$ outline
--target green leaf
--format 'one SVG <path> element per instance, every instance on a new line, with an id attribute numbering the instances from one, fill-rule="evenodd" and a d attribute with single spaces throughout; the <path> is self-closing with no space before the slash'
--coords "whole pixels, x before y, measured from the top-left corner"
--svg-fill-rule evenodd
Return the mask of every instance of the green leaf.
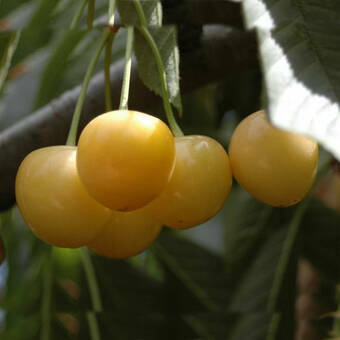
<path id="1" fill-rule="evenodd" d="M 337 297 L 337 301 L 338 309 L 335 313 L 334 318 L 334 322 L 332 331 L 332 335 L 335 337 L 340 337 L 340 286 L 339 284 L 336 288 Z"/>
<path id="2" fill-rule="evenodd" d="M 160 0 L 140 0 L 141 5 L 142 5 L 148 26 L 160 26 L 162 23 L 162 8 Z M 122 23 L 127 26 L 129 25 L 136 26 L 140 25 L 140 21 L 137 14 L 133 0 L 118 0 L 117 5 L 121 19 Z"/>
<path id="3" fill-rule="evenodd" d="M 10 32 L 7 37 L 1 37 L 1 41 L 0 68 L 0 95 L 3 90 L 8 73 L 9 69 L 11 65 L 12 58 L 18 44 L 20 37 L 21 32 L 20 31 L 16 31 L 14 32 Z"/>
<path id="4" fill-rule="evenodd" d="M 237 284 L 244 271 L 239 268 L 246 268 L 251 261 L 252 257 L 260 246 L 266 234 L 267 230 L 272 222 L 270 218 L 274 210 L 273 208 L 254 199 L 244 190 L 240 187 L 232 190 L 230 197 L 228 199 L 228 204 L 226 210 L 226 214 L 228 217 L 228 223 L 225 232 L 225 259 L 227 263 L 227 269 L 235 284 Z"/>
<path id="5" fill-rule="evenodd" d="M 220 256 L 216 255 L 192 242 L 177 235 L 173 232 L 165 229 L 151 249 L 162 266 L 164 271 L 164 291 L 167 310 L 173 317 L 172 323 L 177 325 L 184 321 L 196 334 L 208 339 L 207 335 L 210 334 L 210 338 L 217 338 L 215 334 L 227 334 L 229 323 L 233 316 L 229 315 L 225 316 L 222 310 L 226 307 L 231 294 L 228 283 L 229 277 L 226 273 L 223 261 Z M 223 322 L 220 321 L 223 314 Z M 180 338 L 185 337 L 181 334 Z M 219 314 L 220 318 L 216 319 Z"/>
<path id="6" fill-rule="evenodd" d="M 339 107 L 340 93 L 340 1 L 299 0 L 244 0 L 243 5 L 246 22 L 249 28 L 256 27 L 258 35 L 260 52 L 267 91 L 269 115 L 273 123 L 279 127 L 308 135 L 314 138 L 340 160 L 340 141 L 338 137 L 340 133 L 340 111 Z"/>
<path id="7" fill-rule="evenodd" d="M 73 30 L 71 31 L 67 31 L 63 38 L 60 42 L 56 47 L 46 65 L 42 74 L 40 84 L 35 103 L 35 108 L 41 107 L 46 104 L 55 97 L 58 93 L 63 75 L 72 53 L 87 32 L 84 30 Z"/>
<path id="8" fill-rule="evenodd" d="M 271 316 L 268 310 L 268 300 L 271 290 L 276 269 L 280 255 L 281 255 L 282 245 L 286 235 L 286 229 L 277 225 L 272 226 L 278 229 L 261 241 L 261 246 L 256 255 L 254 255 L 243 276 L 241 281 L 238 283 L 238 287 L 234 293 L 230 308 L 235 313 L 239 313 L 240 317 L 233 328 L 230 340 L 248 339 L 251 340 L 261 340 L 266 339 L 269 328 Z M 274 339 L 287 339 L 292 338 L 291 334 L 292 328 L 292 318 L 282 318 L 285 327 L 280 326 L 283 330 L 279 338 L 271 338 Z M 289 298 L 290 294 L 286 292 L 286 303 L 290 308 L 294 309 L 294 299 Z"/>
<path id="9" fill-rule="evenodd" d="M 339 264 L 340 250 L 340 214 L 333 210 L 328 208 L 315 198 L 311 203 L 302 222 L 302 232 L 301 236 L 302 242 L 302 253 L 316 268 L 321 275 L 328 280 L 336 284 L 340 284 L 340 268 Z"/>
<path id="10" fill-rule="evenodd" d="M 30 3 L 34 0 L 12 0 L 10 1 L 1 1 L 0 4 L 1 5 L 0 16 L 1 19 L 6 18 L 5 20 L 6 20 L 9 14 L 10 14 L 21 7 L 24 4 Z"/>
<path id="11" fill-rule="evenodd" d="M 177 31 L 175 26 L 166 26 L 164 27 L 149 27 L 149 32 L 153 37 L 160 52 L 165 69 L 167 78 L 167 82 L 171 103 L 176 107 L 179 112 L 182 112 L 182 107 L 180 91 L 179 60 L 179 53 L 177 43 Z M 159 95 L 162 95 L 160 77 L 155 59 L 154 58 L 151 48 L 140 33 L 136 30 L 135 41 L 135 52 L 138 63 L 138 70 L 140 77 L 146 86 Z"/>
<path id="12" fill-rule="evenodd" d="M 152 250 L 161 262 L 187 292 L 178 292 L 178 296 L 184 301 L 188 293 L 192 295 L 193 305 L 185 307 L 192 309 L 196 303 L 198 310 L 209 311 L 213 312 L 219 309 L 219 306 L 224 305 L 229 296 L 229 292 L 224 289 L 227 285 L 228 279 L 225 274 L 224 265 L 222 259 L 218 256 L 188 240 L 176 236 L 173 232 L 165 230 L 160 236 L 157 242 L 152 246 Z"/>
<path id="13" fill-rule="evenodd" d="M 61 0 L 52 1 L 38 0 L 34 12 L 31 17 L 27 26 L 23 29 L 21 38 L 18 46 L 18 50 L 15 57 L 15 62 L 20 62 L 26 57 L 31 54 L 35 52 L 40 48 L 47 44 L 51 41 L 51 35 L 53 31 L 52 29 L 55 16 L 55 11 L 57 7 Z"/>
<path id="14" fill-rule="evenodd" d="M 271 319 L 277 314 L 272 314 L 268 306 L 280 257 L 282 256 L 283 246 L 287 233 L 287 226 L 291 220 L 294 209 L 281 209 L 273 208 L 254 199 L 238 186 L 232 191 L 226 211 L 228 218 L 225 239 L 227 269 L 229 274 L 232 293 L 232 299 L 228 306 L 228 310 L 240 316 L 235 320 L 230 339 L 236 340 L 245 338 L 255 340 L 266 339 L 271 325 Z M 275 337 L 279 329 L 279 337 L 270 338 L 283 340 L 290 338 L 293 331 L 293 315 L 295 300 L 295 278 L 297 255 L 294 247 L 284 279 L 276 301 L 275 309 L 280 317 L 275 330 Z"/>
<path id="15" fill-rule="evenodd" d="M 39 313 L 35 311 L 36 312 L 23 316 L 18 314 L 12 313 L 6 317 L 6 326 L 5 330 L 1 334 L 1 340 L 25 340 L 38 339 L 38 335 L 40 323 L 40 317 Z"/>

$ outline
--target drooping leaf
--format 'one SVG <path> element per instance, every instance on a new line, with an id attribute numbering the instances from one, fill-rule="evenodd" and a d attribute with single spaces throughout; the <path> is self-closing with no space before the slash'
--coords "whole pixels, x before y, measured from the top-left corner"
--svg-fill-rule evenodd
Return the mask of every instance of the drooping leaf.
<path id="1" fill-rule="evenodd" d="M 41 0 L 37 2 L 37 3 L 34 11 L 26 27 L 22 31 L 22 35 L 19 43 L 17 52 L 15 56 L 15 62 L 20 62 L 27 56 L 37 51 L 36 50 L 49 43 L 51 39 L 51 35 L 53 31 L 53 19 L 55 14 L 55 10 L 61 0 L 51 1 L 47 1 Z"/>
<path id="2" fill-rule="evenodd" d="M 40 316 L 38 312 L 34 312 L 24 316 L 14 313 L 9 316 L 7 316 L 6 321 L 6 326 L 5 330 L 1 334 L 1 340 L 28 340 L 35 339 L 39 338 L 39 333 L 40 320 Z"/>
<path id="3" fill-rule="evenodd" d="M 179 112 L 182 112 L 182 107 L 180 91 L 179 60 L 179 53 L 177 43 L 177 31 L 175 26 L 166 26 L 162 27 L 149 27 L 149 32 L 153 37 L 160 52 L 165 69 L 169 94 L 171 103 L 176 107 Z M 157 94 L 161 96 L 162 94 L 162 89 L 160 80 L 160 76 L 152 50 L 142 35 L 136 30 L 135 41 L 135 52 L 138 64 L 138 70 L 140 77 L 147 87 L 148 87 Z"/>
<path id="4" fill-rule="evenodd" d="M 339 264 L 340 252 L 340 213 L 328 208 L 319 201 L 315 199 L 311 203 L 302 222 L 302 232 L 301 237 L 302 253 L 316 268 L 321 275 L 335 284 L 340 284 L 340 268 Z"/>
<path id="5" fill-rule="evenodd" d="M 295 246 L 290 256 L 289 265 L 284 278 L 276 300 L 275 311 L 269 310 L 269 300 L 271 296 L 280 258 L 283 252 L 283 245 L 286 239 L 287 228 L 292 218 L 295 208 L 279 209 L 268 206 L 254 199 L 241 188 L 237 187 L 231 193 L 226 211 L 228 222 L 226 227 L 225 240 L 227 268 L 231 282 L 232 298 L 227 309 L 238 316 L 231 330 L 230 339 L 235 340 L 246 338 L 253 339 L 265 339 L 269 332 L 273 317 L 278 313 L 281 317 L 278 323 L 279 337 L 271 338 L 278 340 L 289 338 L 293 331 L 292 317 L 295 303 L 295 283 L 297 255 Z"/>
<path id="6" fill-rule="evenodd" d="M 160 0 L 140 0 L 141 5 L 142 5 L 148 26 L 160 26 L 162 23 L 162 8 Z M 140 20 L 137 14 L 135 6 L 132 0 L 118 0 L 117 5 L 121 19 L 122 23 L 127 26 L 129 25 L 136 26 L 140 25 Z"/>
<path id="7" fill-rule="evenodd" d="M 255 27 L 258 33 L 259 43 L 268 100 L 268 109 L 271 120 L 276 125 L 285 129 L 306 134 L 314 138 L 340 160 L 340 111 L 339 107 L 340 95 L 340 1 L 299 0 L 244 0 L 243 5 L 246 21 L 249 28 Z"/>
<path id="8" fill-rule="evenodd" d="M 9 69 L 11 65 L 12 58 L 17 46 L 20 36 L 21 32 L 19 31 L 9 32 L 6 37 L 1 36 L 0 45 L 1 52 L 0 57 L 0 95 L 4 87 L 5 81 L 7 77 Z"/>
<path id="9" fill-rule="evenodd" d="M 229 289 L 228 282 L 229 277 L 226 274 L 223 261 L 220 256 L 216 255 L 191 241 L 165 229 L 151 249 L 162 266 L 164 271 L 164 297 L 168 312 L 172 315 L 171 321 L 175 326 L 171 334 L 173 338 L 182 338 L 181 334 L 186 328 L 182 329 L 183 322 L 198 336 L 208 339 L 207 334 L 211 334 L 211 338 L 218 338 L 217 334 L 227 334 L 229 324 L 233 319 L 233 315 L 222 312 L 227 305 L 231 293 Z M 218 314 L 220 318 L 216 318 Z"/>
<path id="10" fill-rule="evenodd" d="M 230 307 L 233 312 L 241 314 L 239 318 L 235 323 L 230 340 L 248 339 L 251 340 L 261 340 L 266 339 L 269 329 L 272 316 L 269 312 L 268 307 L 268 302 L 278 262 L 282 249 L 282 245 L 286 235 L 286 229 L 275 226 L 279 229 L 264 240 L 257 254 L 252 260 L 241 280 L 238 287 L 235 292 Z M 281 319 L 281 327 L 282 331 L 279 337 L 271 338 L 281 340 L 291 338 L 292 326 L 292 322 L 293 318 L 283 315 Z M 285 292 L 287 308 L 294 309 L 295 304 L 289 293 Z M 295 282 L 293 277 L 291 282 Z"/>
<path id="11" fill-rule="evenodd" d="M 230 197 L 228 199 L 228 204 L 226 210 L 226 214 L 228 221 L 225 231 L 225 257 L 227 264 L 227 270 L 235 282 L 238 282 L 240 278 L 244 273 L 240 268 L 245 268 L 249 263 L 264 239 L 268 228 L 271 222 L 270 218 L 273 212 L 273 208 L 254 199 L 242 188 L 238 187 L 232 190 Z"/>
<path id="12" fill-rule="evenodd" d="M 87 31 L 83 30 L 70 30 L 72 31 L 67 31 L 65 35 L 53 52 L 42 74 L 38 92 L 36 98 L 35 103 L 35 107 L 37 108 L 44 105 L 54 98 L 58 92 L 63 74 L 69 60 L 71 54 L 82 39 Z"/>
<path id="13" fill-rule="evenodd" d="M 31 0 L 12 0 L 10 1 L 1 1 L 0 4 L 1 5 L 0 18 L 3 19 L 6 17 L 6 20 L 10 12 L 12 15 L 12 12 L 19 8 L 24 4 L 30 3 L 33 1 Z"/>
<path id="14" fill-rule="evenodd" d="M 225 289 L 228 279 L 225 275 L 224 264 L 220 257 L 186 239 L 176 236 L 171 232 L 165 230 L 160 236 L 158 240 L 152 249 L 156 256 L 172 275 L 179 281 L 181 286 L 192 295 L 191 301 L 193 301 L 191 306 L 185 304 L 184 297 L 189 295 L 184 292 L 178 292 L 178 297 L 183 305 L 183 312 L 187 312 L 196 309 L 203 311 L 214 311 L 218 310 L 220 306 L 224 304 L 229 296 L 229 292 Z"/>
<path id="15" fill-rule="evenodd" d="M 337 299 L 337 304 L 338 308 L 337 311 L 333 314 L 334 320 L 332 332 L 332 334 L 336 339 L 336 337 L 340 337 L 340 285 L 338 285 L 336 289 Z"/>

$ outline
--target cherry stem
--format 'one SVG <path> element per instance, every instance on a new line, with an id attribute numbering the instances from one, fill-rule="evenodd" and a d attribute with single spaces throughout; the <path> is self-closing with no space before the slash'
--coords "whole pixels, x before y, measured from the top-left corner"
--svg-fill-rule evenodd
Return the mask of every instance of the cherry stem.
<path id="1" fill-rule="evenodd" d="M 106 43 L 106 41 L 110 33 L 110 29 L 105 29 L 102 34 L 102 36 L 99 43 L 95 53 L 93 57 L 88 66 L 82 85 L 81 91 L 77 101 L 70 128 L 67 140 L 65 145 L 69 145 L 73 146 L 76 145 L 76 140 L 79 121 L 85 99 L 88 86 L 92 75 L 94 71 L 95 66 Z"/>
<path id="2" fill-rule="evenodd" d="M 94 16 L 95 8 L 95 0 L 89 0 L 88 5 L 87 25 L 89 29 L 92 29 L 93 25 Z"/>
<path id="3" fill-rule="evenodd" d="M 88 1 L 89 0 L 83 0 L 78 9 L 72 21 L 70 26 L 70 30 L 71 30 L 75 29 L 78 25 L 83 12 Z"/>
<path id="4" fill-rule="evenodd" d="M 92 301 L 93 307 L 93 311 L 96 312 L 101 312 L 102 310 L 102 302 L 100 294 L 100 292 L 94 268 L 88 249 L 86 247 L 82 247 L 80 251 L 81 251 L 81 257 L 87 280 Z"/>
<path id="5" fill-rule="evenodd" d="M 139 1 L 140 0 L 133 0 L 135 7 L 136 10 L 142 27 L 147 27 L 147 22 L 142 5 L 141 4 Z"/>
<path id="6" fill-rule="evenodd" d="M 127 29 L 127 38 L 125 54 L 125 63 L 123 81 L 121 93 L 119 109 L 123 110 L 127 110 L 128 108 L 129 91 L 131 74 L 132 54 L 133 45 L 134 33 L 134 27 L 130 25 Z"/>
<path id="7" fill-rule="evenodd" d="M 110 69 L 112 53 L 112 47 L 115 35 L 116 34 L 112 31 L 111 31 L 106 43 L 105 60 L 104 66 L 105 82 L 105 103 L 106 111 L 111 111 L 113 106 L 112 105 L 112 100 L 111 95 L 112 89 L 111 91 L 110 73 Z"/>
<path id="8" fill-rule="evenodd" d="M 100 332 L 98 325 L 98 324 L 95 313 L 91 311 L 88 311 L 86 314 L 88 322 L 90 334 L 92 340 L 99 340 L 101 339 Z"/>
<path id="9" fill-rule="evenodd" d="M 101 338 L 97 320 L 96 313 L 102 312 L 102 302 L 99 288 L 94 268 L 88 249 L 85 247 L 80 248 L 81 257 L 87 280 L 90 294 L 92 300 L 93 310 L 87 312 L 87 316 L 91 337 L 92 340 L 100 340 Z"/>
<path id="10" fill-rule="evenodd" d="M 141 24 L 138 28 L 140 32 L 143 36 L 149 45 L 153 53 L 157 66 L 160 77 L 160 80 L 162 92 L 162 97 L 164 109 L 171 129 L 173 133 L 177 138 L 184 135 L 182 131 L 176 121 L 170 102 L 170 97 L 167 82 L 167 78 L 164 65 L 157 45 L 154 40 L 147 27 L 147 22 L 145 17 L 144 12 L 139 0 L 133 0 Z"/>
<path id="11" fill-rule="evenodd" d="M 111 111 L 113 106 L 112 105 L 112 100 L 111 96 L 112 90 L 111 91 L 110 73 L 110 69 L 112 53 L 112 47 L 116 32 L 117 31 L 113 29 L 114 25 L 114 13 L 116 4 L 116 0 L 110 0 L 109 5 L 108 15 L 109 21 L 108 19 L 108 24 L 111 31 L 109 36 L 107 40 L 106 47 L 104 67 L 105 83 L 105 103 L 106 111 Z"/>
<path id="12" fill-rule="evenodd" d="M 116 0 L 110 0 L 109 3 L 108 18 L 109 18 L 108 22 L 109 26 L 114 26 L 114 13 L 116 5 Z"/>
<path id="13" fill-rule="evenodd" d="M 51 329 L 51 308 L 53 275 L 53 268 L 52 257 L 53 247 L 50 247 L 49 252 L 44 265 L 43 276 L 43 292 L 41 310 L 41 327 L 40 340 L 46 340 L 50 339 Z"/>

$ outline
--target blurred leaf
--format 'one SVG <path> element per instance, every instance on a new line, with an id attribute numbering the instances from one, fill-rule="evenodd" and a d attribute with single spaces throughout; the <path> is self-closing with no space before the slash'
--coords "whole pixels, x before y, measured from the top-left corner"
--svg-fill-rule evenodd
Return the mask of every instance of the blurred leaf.
<path id="1" fill-rule="evenodd" d="M 24 4 L 30 3 L 34 0 L 18 0 L 4 1 L 2 0 L 0 3 L 1 6 L 0 17 L 2 19 L 7 16 L 8 16 L 8 14 L 15 10 L 19 8 Z"/>
<path id="2" fill-rule="evenodd" d="M 51 39 L 53 18 L 55 13 L 55 10 L 60 0 L 52 1 L 39 0 L 34 12 L 29 21 L 27 25 L 22 31 L 22 35 L 19 43 L 17 52 L 15 56 L 15 63 L 22 61 L 24 58 L 33 53 L 38 49 L 49 43 Z"/>
<path id="3" fill-rule="evenodd" d="M 6 321 L 6 327 L 4 332 L 0 333 L 2 340 L 30 340 L 38 338 L 38 333 L 40 325 L 40 317 L 39 313 L 31 313 L 23 317 L 22 315 L 17 315 L 14 313 L 9 316 L 7 316 Z"/>
<path id="4" fill-rule="evenodd" d="M 339 108 L 340 96 L 340 1 L 301 0 L 297 1 L 245 0 L 243 4 L 246 22 L 249 28 L 255 27 L 258 33 L 260 50 L 267 91 L 269 113 L 273 123 L 282 128 L 306 134 L 314 138 L 340 159 L 340 141 L 338 137 L 340 133 L 340 112 Z"/>
<path id="5" fill-rule="evenodd" d="M 2 104 L 0 112 L 0 130 L 8 127 L 20 119 L 32 113 L 34 99 L 39 84 L 39 80 L 42 68 L 49 55 L 49 50 L 44 48 L 38 50 L 36 53 L 25 59 L 25 62 L 19 64 L 19 72 L 18 76 L 10 79 L 6 82 L 6 91 L 4 91 L 1 103 Z"/>
<path id="6" fill-rule="evenodd" d="M 160 26 L 162 23 L 162 8 L 160 0 L 140 0 L 141 5 L 142 5 L 148 26 Z M 129 25 L 136 26 L 140 25 L 140 21 L 136 11 L 135 6 L 132 0 L 118 0 L 117 5 L 120 15 L 122 23 L 127 26 Z"/>
<path id="7" fill-rule="evenodd" d="M 12 58 L 17 46 L 18 42 L 19 41 L 21 32 L 19 31 L 16 31 L 8 33 L 7 39 L 1 38 L 0 46 L 1 50 L 0 59 L 0 95 L 3 90 L 8 73 L 9 69 L 11 65 Z M 2 40 L 6 40 L 5 42 Z"/>
<path id="8" fill-rule="evenodd" d="M 218 334 L 222 334 L 226 335 L 233 319 L 233 315 L 225 315 L 224 310 L 232 293 L 229 289 L 228 279 L 230 278 L 226 275 L 224 264 L 221 258 L 204 248 L 199 246 L 192 242 L 177 235 L 172 231 L 165 229 L 151 249 L 162 266 L 164 271 L 164 277 L 165 301 L 168 313 L 173 317 L 168 321 L 174 324 L 168 339 L 184 337 L 181 323 L 185 322 L 195 334 L 205 339 L 214 338 L 218 338 Z"/>
<path id="9" fill-rule="evenodd" d="M 219 309 L 219 306 L 223 306 L 229 296 L 229 292 L 225 289 L 228 279 L 225 275 L 224 263 L 220 257 L 186 239 L 178 237 L 172 232 L 167 230 L 160 235 L 157 242 L 152 246 L 152 250 L 161 262 L 176 278 L 181 284 L 196 300 L 196 307 L 193 305 L 185 305 L 185 292 L 178 292 L 178 298 L 185 308 L 189 309 L 181 312 L 190 312 L 192 308 L 205 311 L 215 311 Z"/>
<path id="10" fill-rule="evenodd" d="M 58 92 L 63 74 L 69 61 L 70 56 L 78 44 L 82 39 L 87 31 L 83 30 L 73 30 L 71 31 L 67 31 L 64 36 L 51 55 L 51 56 L 45 67 L 41 77 L 41 80 L 35 103 L 35 108 L 41 107 L 46 104 L 55 97 Z"/>
<path id="11" fill-rule="evenodd" d="M 334 322 L 333 326 L 332 335 L 335 337 L 339 337 L 340 339 L 340 285 L 337 285 L 336 289 L 337 297 L 337 301 L 338 309 L 335 313 L 334 318 Z"/>
<path id="12" fill-rule="evenodd" d="M 182 110 L 182 107 L 180 91 L 179 62 L 179 53 L 177 45 L 177 31 L 175 26 L 165 26 L 163 27 L 149 27 L 149 32 L 153 37 L 160 52 L 162 60 L 164 65 L 167 78 L 167 83 L 171 102 L 181 114 Z M 141 34 L 136 30 L 135 39 L 135 52 L 138 63 L 138 72 L 144 84 L 157 94 L 162 96 L 162 89 L 160 80 L 160 76 L 154 56 L 150 47 Z"/>
<path id="13" fill-rule="evenodd" d="M 146 339 L 150 340 L 167 339 L 166 335 L 172 327 L 170 321 L 169 306 L 164 303 L 165 294 L 163 282 L 154 279 L 141 267 L 137 267 L 128 262 L 130 260 L 116 260 L 108 259 L 98 256 L 92 256 L 95 267 L 103 302 L 104 309 L 102 313 L 97 314 L 101 331 L 101 335 L 103 339 L 122 339 L 126 340 L 135 339 Z M 81 283 L 83 293 L 78 305 L 76 306 L 78 313 L 90 308 L 91 303 L 85 278 L 82 276 Z M 83 339 L 83 333 L 80 333 L 80 338 Z"/>
<path id="14" fill-rule="evenodd" d="M 180 316 L 197 335 L 196 339 L 212 340 L 219 339 L 229 339 L 228 333 L 238 319 L 238 315 L 230 313 L 226 313 L 222 311 L 217 311 L 219 312 L 199 313 L 191 314 Z"/>
<path id="15" fill-rule="evenodd" d="M 320 274 L 335 284 L 340 284 L 340 268 L 339 264 L 340 252 L 340 213 L 328 208 L 315 198 L 311 203 L 302 222 L 302 232 L 301 236 L 302 252 L 305 257 L 312 262 Z"/>
<path id="16" fill-rule="evenodd" d="M 258 254 L 252 260 L 238 285 L 233 297 L 230 307 L 233 312 L 240 313 L 240 317 L 237 321 L 231 335 L 230 340 L 237 340 L 241 339 L 254 340 L 262 340 L 266 338 L 269 328 L 271 317 L 268 310 L 268 300 L 272 287 L 273 281 L 286 233 L 285 228 L 278 228 L 278 230 L 265 240 L 264 239 Z M 274 339 L 288 339 L 292 338 L 292 322 L 293 317 L 287 318 L 283 317 L 281 321 L 285 324 L 281 328 L 280 337 Z M 286 304 L 294 310 L 294 300 L 289 297 L 290 293 L 286 292 Z M 293 283 L 296 280 L 292 279 Z"/>
<path id="17" fill-rule="evenodd" d="M 268 305 L 272 291 L 278 263 L 283 251 L 282 247 L 287 235 L 287 229 L 296 208 L 281 209 L 271 207 L 254 199 L 241 188 L 237 187 L 232 191 L 226 211 L 228 218 L 228 224 L 226 230 L 225 238 L 227 269 L 231 279 L 232 299 L 227 309 L 240 316 L 235 322 L 230 340 L 246 339 L 266 339 L 274 316 L 269 310 Z M 279 336 L 271 339 L 285 340 L 292 337 L 294 331 L 293 320 L 295 301 L 295 288 L 297 257 L 296 246 L 290 256 L 289 265 L 276 301 L 276 309 L 280 318 L 276 324 Z"/>
<path id="18" fill-rule="evenodd" d="M 225 231 L 225 258 L 227 265 L 227 269 L 233 280 L 237 283 L 244 272 L 242 269 L 247 267 L 252 260 L 253 256 L 261 245 L 272 222 L 272 219 L 270 219 L 274 212 L 273 208 L 256 200 L 249 195 L 245 190 L 240 187 L 234 187 L 228 200 L 228 204 L 226 208 L 226 214 L 228 221 Z"/>

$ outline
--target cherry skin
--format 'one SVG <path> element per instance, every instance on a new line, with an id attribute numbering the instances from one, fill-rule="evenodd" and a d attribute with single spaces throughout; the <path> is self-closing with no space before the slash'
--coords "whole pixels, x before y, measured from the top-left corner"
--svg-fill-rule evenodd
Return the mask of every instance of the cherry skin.
<path id="1" fill-rule="evenodd" d="M 173 168 L 175 153 L 173 135 L 167 126 L 157 118 L 140 112 L 124 110 L 118 110 L 100 115 L 91 121 L 85 128 L 81 134 L 78 145 L 77 164 L 80 177 L 87 190 L 97 201 L 114 210 L 125 211 L 135 210 L 145 205 L 160 194 L 169 180 Z"/>
<path id="2" fill-rule="evenodd" d="M 236 128 L 231 139 L 229 150 L 231 165 L 234 177 L 253 197 L 270 205 L 278 207 L 286 207 L 298 203 L 307 193 L 310 189 L 313 183 L 317 169 L 318 159 L 318 146 L 316 142 L 302 135 L 281 130 L 271 125 L 268 120 L 264 111 L 258 111 L 245 118 Z"/>
<path id="3" fill-rule="evenodd" d="M 175 137 L 176 155 L 175 167 L 170 181 L 161 195 L 149 204 L 147 208 L 154 217 L 169 227 L 180 229 L 189 228 L 207 221 L 219 211 L 230 191 L 232 183 L 232 178 L 228 155 L 220 144 L 210 137 L 202 136 L 195 136 Z"/>
<path id="4" fill-rule="evenodd" d="M 79 178 L 76 166 L 76 147 L 66 146 L 52 146 L 33 151 L 24 159 L 19 168 L 16 179 L 16 198 L 19 209 L 26 223 L 36 236 L 48 243 L 55 246 L 73 248 L 80 247 L 90 242 L 100 231 L 111 215 L 111 211 L 94 200 L 86 191 Z"/>
<path id="5" fill-rule="evenodd" d="M 88 245 L 89 249 L 98 254 L 110 258 L 127 258 L 138 254 L 146 250 L 159 234 L 162 228 L 161 224 L 153 218 L 143 208 L 130 212 L 121 212 L 113 211 L 109 222 L 105 226 L 98 236 Z"/>

